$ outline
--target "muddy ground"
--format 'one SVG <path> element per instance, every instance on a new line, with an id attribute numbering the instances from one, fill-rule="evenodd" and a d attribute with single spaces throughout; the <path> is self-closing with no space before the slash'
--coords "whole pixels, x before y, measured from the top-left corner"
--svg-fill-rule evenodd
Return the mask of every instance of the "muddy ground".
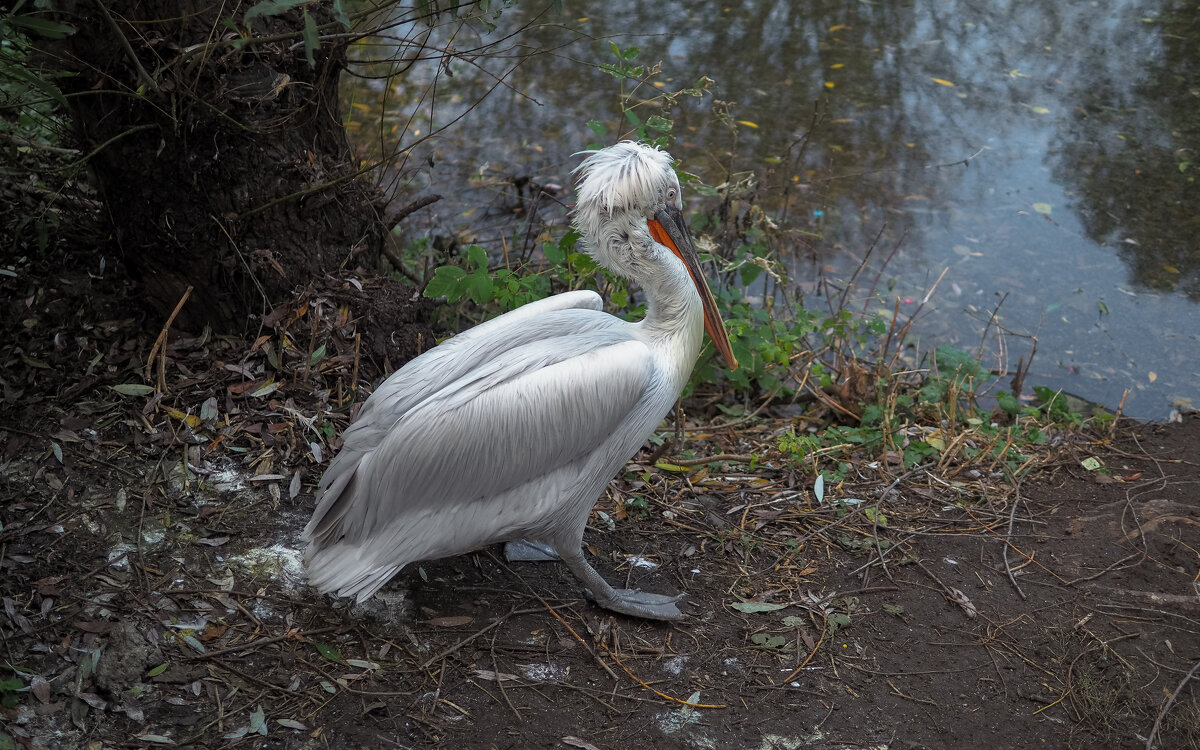
<path id="1" fill-rule="evenodd" d="M 1200 661 L 1200 423 L 1193 417 L 1170 427 L 1121 425 L 1112 439 L 1063 433 L 1029 476 L 1016 482 L 989 466 L 887 472 L 867 459 L 819 501 L 805 472 L 787 464 L 772 446 L 791 420 L 767 417 L 726 428 L 700 405 L 682 448 L 700 456 L 758 453 L 754 466 L 732 460 L 689 471 L 658 465 L 645 450 L 598 502 L 584 543 L 602 574 L 651 591 L 687 593 L 686 620 L 675 625 L 641 621 L 597 610 L 561 564 L 505 563 L 495 549 L 411 567 L 364 607 L 316 595 L 304 586 L 296 539 L 313 506 L 312 490 L 347 420 L 346 358 L 294 366 L 291 377 L 264 377 L 295 354 L 264 344 L 249 352 L 196 335 L 173 332 L 162 369 L 139 379 L 154 337 L 122 308 L 71 307 L 43 313 L 47 298 L 13 298 L 7 303 L 0 416 L 0 648 L 0 748 L 248 747 L 265 748 L 1083 748 L 1200 747 L 1200 709 L 1194 672 Z M 165 394 L 126 387 L 157 383 Z"/>

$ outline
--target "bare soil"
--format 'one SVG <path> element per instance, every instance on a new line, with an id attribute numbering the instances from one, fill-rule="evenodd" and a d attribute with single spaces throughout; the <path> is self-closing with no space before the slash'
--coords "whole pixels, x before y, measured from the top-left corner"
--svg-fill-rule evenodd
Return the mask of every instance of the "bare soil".
<path id="1" fill-rule="evenodd" d="M 495 549 L 409 567 L 376 599 L 357 607 L 305 589 L 296 540 L 312 506 L 312 490 L 349 417 L 354 367 L 370 376 L 370 361 L 348 348 L 316 363 L 304 344 L 271 350 L 287 334 L 276 325 L 256 347 L 172 333 L 155 393 L 121 393 L 108 386 L 138 383 L 152 345 L 119 281 L 100 281 L 80 294 L 9 297 L 0 340 L 0 603 L 0 742 L 18 748 L 225 747 L 290 748 L 1072 748 L 1200 747 L 1200 706 L 1194 674 L 1200 661 L 1200 421 L 1166 427 L 1121 424 L 1112 440 L 1064 433 L 1028 478 L 1016 482 L 987 467 L 886 473 L 865 458 L 851 479 L 814 498 L 811 477 L 789 466 L 771 446 L 790 420 L 772 417 L 724 428 L 698 405 L 683 448 L 702 456 L 756 452 L 756 465 L 730 461 L 684 472 L 641 454 L 599 500 L 585 542 L 598 568 L 611 579 L 659 592 L 687 591 L 687 621 L 672 625 L 635 620 L 596 609 L 561 564 L 506 564 Z"/>

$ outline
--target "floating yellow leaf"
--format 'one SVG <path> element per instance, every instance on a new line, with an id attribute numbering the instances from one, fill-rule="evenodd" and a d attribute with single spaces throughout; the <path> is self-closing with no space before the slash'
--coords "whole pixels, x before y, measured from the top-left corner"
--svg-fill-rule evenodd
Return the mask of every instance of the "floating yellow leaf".
<path id="1" fill-rule="evenodd" d="M 1039 213 L 1049 216 L 1052 212 L 1052 208 L 1050 204 L 1046 203 L 1039 202 L 1032 205 L 1033 209 Z"/>
<path id="2" fill-rule="evenodd" d="M 1153 371 L 1148 372 L 1148 379 L 1150 383 L 1151 383 L 1155 382 L 1157 378 L 1157 374 Z"/>
<path id="3" fill-rule="evenodd" d="M 1030 109 L 1036 114 L 1042 115 L 1049 114 L 1050 110 L 1044 107 L 1031 107 Z"/>
<path id="4" fill-rule="evenodd" d="M 832 27 L 828 30 L 830 33 L 850 28 L 849 26 L 840 24 Z"/>
<path id="5" fill-rule="evenodd" d="M 846 65 L 843 63 L 837 63 L 832 65 L 831 66 L 832 69 L 839 69 L 844 67 Z"/>
<path id="6" fill-rule="evenodd" d="M 835 84 L 832 82 L 827 81 L 823 84 L 826 88 L 830 89 L 834 88 Z"/>
<path id="7" fill-rule="evenodd" d="M 738 120 L 737 123 L 756 129 L 760 127 L 758 124 L 751 121 L 745 120 Z"/>
<path id="8" fill-rule="evenodd" d="M 1171 265 L 1167 264 L 1162 264 L 1163 269 L 1170 273 L 1174 274 L 1178 274 L 1181 272 L 1177 268 Z"/>
<path id="9" fill-rule="evenodd" d="M 948 80 L 937 78 L 931 78 L 931 80 L 939 84 L 949 87 L 955 87 L 956 84 Z"/>

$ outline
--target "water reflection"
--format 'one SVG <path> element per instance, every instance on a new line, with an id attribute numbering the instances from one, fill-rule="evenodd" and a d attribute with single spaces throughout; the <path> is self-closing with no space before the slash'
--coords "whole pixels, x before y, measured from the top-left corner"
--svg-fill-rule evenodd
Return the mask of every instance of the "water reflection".
<path id="1" fill-rule="evenodd" d="M 460 50 L 519 31 L 503 58 L 454 59 L 444 66 L 414 65 L 395 89 L 358 90 L 351 95 L 371 113 L 385 105 L 401 146 L 461 116 L 455 128 L 391 159 L 384 176 L 405 188 L 452 195 L 439 212 L 408 223 L 409 231 L 460 235 L 495 246 L 512 233 L 517 196 L 511 176 L 567 186 L 574 152 L 596 139 L 586 122 L 603 122 L 610 142 L 627 131 L 619 109 L 620 84 L 594 66 L 612 59 L 609 42 L 641 48 L 640 61 L 664 63 L 660 79 L 673 89 L 691 84 L 701 73 L 717 80 L 710 97 L 680 101 L 672 152 L 710 185 L 746 168 L 761 172 L 759 203 L 822 235 L 798 249 L 817 253 L 819 267 L 803 267 L 802 276 L 847 274 L 875 240 L 895 254 L 876 252 L 871 273 L 883 273 L 879 292 L 913 312 L 935 277 L 949 269 L 916 328 L 921 349 L 946 341 L 974 350 L 997 303 L 1004 300 L 986 341 L 990 367 L 1009 369 L 1031 341 L 1012 334 L 1036 335 L 1039 343 L 1030 382 L 1062 388 L 1113 407 L 1129 388 L 1126 411 L 1138 417 L 1160 419 L 1191 398 L 1200 406 L 1200 252 L 1198 172 L 1200 23 L 1189 4 L 942 1 L 872 4 L 766 2 L 670 4 L 628 1 L 572 3 L 562 16 L 528 5 L 503 11 L 494 32 L 480 24 L 437 28 L 432 37 Z M 545 205 L 545 215 L 564 222 L 562 207 Z"/>

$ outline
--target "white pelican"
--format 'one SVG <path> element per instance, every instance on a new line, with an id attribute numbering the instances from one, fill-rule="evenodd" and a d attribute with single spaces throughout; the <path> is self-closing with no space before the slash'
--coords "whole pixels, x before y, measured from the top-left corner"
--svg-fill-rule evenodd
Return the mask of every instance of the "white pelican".
<path id="1" fill-rule="evenodd" d="M 681 189 L 666 152 L 632 141 L 589 153 L 577 170 L 581 176 L 574 222 L 588 251 L 600 265 L 641 285 L 648 305 L 645 318 L 634 324 L 602 312 L 602 299 L 592 291 L 574 291 L 534 302 L 463 332 L 407 363 L 372 393 L 343 437 L 343 445 L 319 483 L 317 509 L 304 531 L 310 583 L 319 590 L 366 600 L 408 563 L 457 555 L 496 542 L 526 540 L 555 552 L 584 584 L 598 605 L 630 615 L 670 621 L 683 617 L 675 603 L 682 597 L 614 589 L 586 561 L 580 548 L 585 525 L 595 501 L 612 478 L 668 414 L 690 376 L 707 331 L 729 366 L 736 367 L 722 320 L 702 274 L 682 212 Z"/>

